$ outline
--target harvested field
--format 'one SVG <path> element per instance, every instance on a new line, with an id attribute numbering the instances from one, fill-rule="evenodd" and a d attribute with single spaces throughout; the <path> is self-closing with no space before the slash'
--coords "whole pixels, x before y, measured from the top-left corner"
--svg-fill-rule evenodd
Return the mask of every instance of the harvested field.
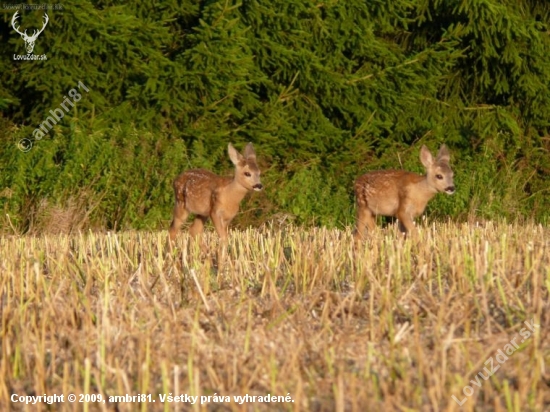
<path id="1" fill-rule="evenodd" d="M 267 228 L 231 232 L 227 263 L 216 269 L 214 253 L 203 254 L 184 232 L 178 236 L 176 251 L 165 252 L 166 232 L 132 232 L 32 237 L 5 237 L 0 239 L 0 303 L 2 318 L 0 404 L 1 410 L 120 411 L 364 411 L 368 410 L 407 411 L 550 411 L 550 352 L 548 306 L 550 283 L 550 229 L 539 225 L 511 225 L 488 222 L 481 226 L 444 224 L 420 227 L 418 239 L 401 240 L 392 228 L 378 229 L 360 251 L 354 254 L 351 231 L 290 227 L 282 229 Z M 24 396 L 64 395 L 63 403 L 24 405 Z M 204 239 L 209 246 L 218 243 L 216 233 L 208 232 Z M 76 394 L 76 403 L 67 401 L 68 394 Z"/>

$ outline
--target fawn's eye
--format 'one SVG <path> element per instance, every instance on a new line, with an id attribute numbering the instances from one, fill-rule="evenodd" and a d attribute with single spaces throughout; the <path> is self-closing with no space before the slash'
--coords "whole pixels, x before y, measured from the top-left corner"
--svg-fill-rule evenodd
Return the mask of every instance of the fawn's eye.
<path id="1" fill-rule="evenodd" d="M 250 177 L 251 175 L 252 174 L 248 172 L 244 172 L 244 174 L 246 177 Z"/>
<path id="2" fill-rule="evenodd" d="M 443 178 L 444 177 L 440 174 L 437 174 L 436 177 L 438 180 L 442 180 Z"/>

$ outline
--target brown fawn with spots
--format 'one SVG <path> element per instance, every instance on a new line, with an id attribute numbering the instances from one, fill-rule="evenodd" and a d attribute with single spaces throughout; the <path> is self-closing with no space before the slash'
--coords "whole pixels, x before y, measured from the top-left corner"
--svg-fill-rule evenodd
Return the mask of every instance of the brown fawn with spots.
<path id="1" fill-rule="evenodd" d="M 260 171 L 256 162 L 256 154 L 251 143 L 248 143 L 242 155 L 229 143 L 228 148 L 228 154 L 235 167 L 235 174 L 233 178 L 219 176 L 207 170 L 201 169 L 193 169 L 180 174 L 175 180 L 173 184 L 175 195 L 175 206 L 173 210 L 173 219 L 169 231 L 170 240 L 173 241 L 181 227 L 190 214 L 195 214 L 195 219 L 190 228 L 191 237 L 195 237 L 203 232 L 204 225 L 210 216 L 222 243 L 226 245 L 228 236 L 228 225 L 238 212 L 240 203 L 247 193 L 251 191 L 260 191 L 263 187 L 260 181 Z"/>
<path id="2" fill-rule="evenodd" d="M 442 144 L 435 160 L 427 147 L 423 145 L 420 152 L 420 159 L 426 170 L 426 176 L 402 170 L 381 170 L 368 173 L 357 178 L 354 187 L 356 199 L 357 211 L 356 227 L 354 236 L 357 243 L 364 238 L 366 227 L 371 231 L 375 229 L 375 217 L 379 215 L 397 217 L 400 230 L 405 233 L 411 233 L 415 232 L 414 219 L 423 213 L 428 202 L 440 191 L 450 195 L 454 193 L 453 172 L 449 164 L 450 154 L 446 146 Z"/>

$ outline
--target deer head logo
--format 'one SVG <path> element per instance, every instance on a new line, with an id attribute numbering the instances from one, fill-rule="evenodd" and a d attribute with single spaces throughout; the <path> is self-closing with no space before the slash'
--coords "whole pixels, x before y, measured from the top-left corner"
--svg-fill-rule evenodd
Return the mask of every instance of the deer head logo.
<path id="1" fill-rule="evenodd" d="M 16 20 L 18 16 L 18 12 L 17 10 L 12 19 L 12 26 L 17 33 L 21 35 L 21 36 L 25 42 L 27 53 L 30 54 L 32 53 L 34 48 L 35 42 L 37 38 L 42 32 L 46 26 L 49 20 L 47 13 L 45 13 L 43 27 L 38 31 L 34 29 L 32 36 L 29 36 L 24 32 L 19 31 L 15 24 L 16 24 Z"/>

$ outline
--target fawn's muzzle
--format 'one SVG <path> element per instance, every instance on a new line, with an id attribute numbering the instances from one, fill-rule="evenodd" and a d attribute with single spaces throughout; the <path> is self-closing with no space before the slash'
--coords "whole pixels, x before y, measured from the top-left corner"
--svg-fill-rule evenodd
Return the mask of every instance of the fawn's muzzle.
<path id="1" fill-rule="evenodd" d="M 263 185 L 260 183 L 256 184 L 253 187 L 254 190 L 257 191 L 261 191 L 263 189 Z"/>
<path id="2" fill-rule="evenodd" d="M 455 187 L 453 186 L 449 186 L 444 189 L 444 191 L 448 194 L 453 194 L 455 191 Z"/>

